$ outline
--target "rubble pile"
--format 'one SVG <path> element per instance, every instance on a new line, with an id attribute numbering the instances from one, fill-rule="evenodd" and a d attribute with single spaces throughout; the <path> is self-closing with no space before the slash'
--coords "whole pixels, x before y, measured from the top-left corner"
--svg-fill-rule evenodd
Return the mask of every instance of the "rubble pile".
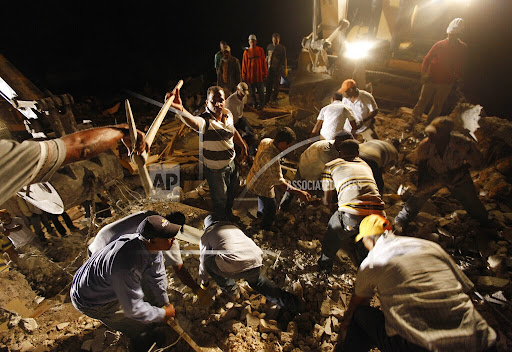
<path id="1" fill-rule="evenodd" d="M 322 241 L 331 212 L 327 207 L 308 205 L 296 201 L 287 213 L 277 213 L 274 232 L 259 231 L 255 217 L 247 208 L 237 209 L 243 229 L 264 251 L 264 273 L 280 287 L 304 297 L 306 309 L 286 326 L 278 326 L 278 308 L 240 281 L 240 299 L 229 298 L 212 282 L 209 289 L 214 297 L 214 303 L 208 308 L 199 305 L 193 292 L 179 281 L 174 273 L 169 273 L 169 297 L 176 308 L 178 324 L 201 346 L 217 346 L 224 351 L 332 351 L 340 333 L 340 324 L 348 304 L 355 279 L 356 269 L 340 251 L 332 273 L 328 275 L 319 271 L 317 264 Z M 413 223 L 408 234 L 437 242 L 452 255 L 475 285 L 474 304 L 499 335 L 498 351 L 506 351 L 512 349 L 512 286 L 510 282 L 512 271 L 512 157 L 512 123 L 494 116 L 480 119 L 480 129 L 475 133 L 487 164 L 480 170 L 472 170 L 473 180 L 496 228 L 481 229 L 444 188 L 427 202 Z M 28 351 L 40 346 L 38 350 L 127 351 L 128 339 L 104 329 L 101 324 L 78 313 L 66 297 L 69 278 L 61 268 L 77 268 L 83 259 L 79 253 L 86 247 L 87 230 L 56 243 L 52 250 L 32 255 L 19 269 L 26 277 L 15 271 L 1 274 L 0 302 L 2 307 L 18 296 L 30 312 L 26 314 L 0 310 L 0 351 Z M 410 109 L 402 108 L 389 114 L 379 113 L 375 127 L 381 139 L 399 143 L 400 161 L 384 175 L 386 212 L 389 218 L 393 218 L 415 190 L 417 171 L 412 159 L 412 153 L 424 137 L 425 119 L 413 124 Z M 135 198 L 125 209 L 126 213 L 148 208 L 164 213 L 174 210 L 184 211 L 188 224 L 201 228 L 201 222 L 209 209 L 207 187 L 199 186 L 182 195 L 182 202 L 197 208 L 174 202 L 147 203 Z M 298 110 L 285 117 L 276 114 L 276 119 L 258 120 L 257 114 L 251 111 L 250 121 L 260 121 L 255 126 L 259 137 L 269 135 L 276 126 L 285 124 L 293 127 L 298 136 L 308 136 L 316 117 Z M 199 261 L 196 245 L 181 243 L 184 266 L 197 278 Z M 184 133 L 179 148 L 192 143 L 193 134 Z M 183 340 L 170 350 L 183 351 L 192 350 Z M 297 163 L 299 152 L 286 156 L 287 162 Z M 118 211 L 114 217 L 104 222 L 111 222 L 126 214 Z M 41 304 L 33 290 L 47 298 Z M 174 131 L 173 121 L 163 127 Z M 481 241 L 483 235 L 489 235 L 492 240 Z M 160 137 L 164 144 L 170 143 L 168 138 Z M 21 297 L 22 292 L 30 292 L 29 296 Z M 177 154 L 180 158 L 193 155 Z M 379 306 L 378 298 L 372 304 Z M 12 291 L 18 286 L 19 292 Z"/>

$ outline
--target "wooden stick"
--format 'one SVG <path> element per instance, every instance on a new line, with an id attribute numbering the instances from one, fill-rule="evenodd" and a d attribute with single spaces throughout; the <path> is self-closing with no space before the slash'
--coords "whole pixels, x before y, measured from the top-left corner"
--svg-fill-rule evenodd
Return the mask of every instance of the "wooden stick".
<path id="1" fill-rule="evenodd" d="M 215 347 L 202 347 L 197 344 L 183 329 L 178 323 L 176 319 L 175 319 L 167 321 L 168 325 L 174 329 L 196 352 L 222 352 L 221 348 Z"/>

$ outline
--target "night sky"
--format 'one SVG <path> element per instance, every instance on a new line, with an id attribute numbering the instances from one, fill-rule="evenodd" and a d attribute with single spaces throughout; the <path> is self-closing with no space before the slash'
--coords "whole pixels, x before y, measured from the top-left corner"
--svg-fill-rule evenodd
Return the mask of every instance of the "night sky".
<path id="1" fill-rule="evenodd" d="M 76 96 L 110 94 L 125 88 L 141 91 L 145 84 L 163 92 L 171 83 L 180 78 L 204 74 L 207 82 L 214 81 L 213 57 L 218 48 L 218 40 L 225 39 L 231 46 L 233 55 L 240 59 L 249 34 L 256 34 L 260 45 L 266 48 L 273 32 L 279 32 L 292 62 L 299 51 L 301 39 L 312 31 L 312 0 L 169 1 L 165 4 L 149 2 L 125 3 L 115 5 L 113 1 L 106 0 L 102 3 L 69 1 L 56 6 L 46 2 L 18 5 L 11 3 L 9 9 L 3 8 L 0 15 L 0 26 L 2 33 L 0 52 L 41 89 L 48 89 L 55 94 L 70 93 Z M 481 103 L 488 114 L 511 118 L 512 112 L 509 84 L 511 79 L 512 49 L 512 0 L 473 0 L 473 9 L 466 21 L 466 32 L 463 39 L 469 46 L 468 71 L 465 90 L 472 103 Z"/>

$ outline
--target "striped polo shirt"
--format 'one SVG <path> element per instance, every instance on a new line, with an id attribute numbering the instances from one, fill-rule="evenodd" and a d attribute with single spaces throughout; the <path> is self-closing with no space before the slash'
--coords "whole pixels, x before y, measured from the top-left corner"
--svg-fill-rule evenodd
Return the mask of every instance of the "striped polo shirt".
<path id="1" fill-rule="evenodd" d="M 371 169 L 366 162 L 357 157 L 353 161 L 349 161 L 339 158 L 327 163 L 321 177 L 322 181 L 322 187 L 324 191 L 332 190 L 336 190 L 338 197 L 338 210 L 356 215 L 384 214 L 384 204 L 380 197 L 378 189 Z"/>
<path id="2" fill-rule="evenodd" d="M 202 159 L 205 166 L 210 169 L 221 169 L 227 166 L 235 157 L 234 140 L 233 142 L 234 130 L 234 126 L 232 113 L 226 109 L 226 113 L 220 121 L 216 119 L 207 107 L 205 112 L 200 115 L 206 122 L 204 126 L 200 131 L 200 135 L 202 150 Z"/>

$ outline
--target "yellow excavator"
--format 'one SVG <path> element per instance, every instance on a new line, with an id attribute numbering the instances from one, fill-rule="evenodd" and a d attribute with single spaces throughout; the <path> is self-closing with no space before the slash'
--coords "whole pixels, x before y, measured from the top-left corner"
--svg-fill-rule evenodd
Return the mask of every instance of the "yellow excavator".
<path id="1" fill-rule="evenodd" d="M 446 37 L 446 29 L 451 20 L 457 17 L 465 17 L 470 7 L 470 0 L 312 0 L 313 28 L 311 33 L 302 40 L 302 50 L 299 57 L 297 71 L 293 79 L 290 90 L 290 100 L 292 104 L 308 111 L 317 111 L 327 104 L 333 91 L 340 87 L 343 79 L 354 78 L 360 88 L 370 90 L 378 100 L 406 106 L 413 106 L 419 95 L 421 85 L 419 81 L 422 61 L 434 43 Z"/>

